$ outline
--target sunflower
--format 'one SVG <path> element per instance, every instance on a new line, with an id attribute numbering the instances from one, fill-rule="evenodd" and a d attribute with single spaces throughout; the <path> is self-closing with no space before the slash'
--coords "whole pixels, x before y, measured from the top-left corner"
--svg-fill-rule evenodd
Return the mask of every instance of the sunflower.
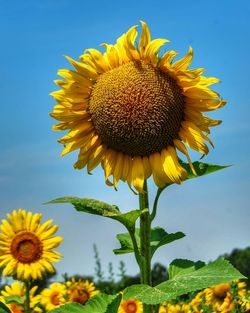
<path id="1" fill-rule="evenodd" d="M 228 296 L 230 296 L 230 293 L 231 287 L 229 283 L 224 283 L 212 287 L 206 288 L 204 292 L 205 292 L 205 297 L 206 303 L 207 305 L 211 305 L 215 310 L 219 311 L 221 306 L 223 305 L 225 299 L 227 299 L 226 302 L 228 302 Z"/>
<path id="2" fill-rule="evenodd" d="M 7 285 L 1 292 L 1 300 L 4 304 L 5 302 L 5 298 L 12 296 L 26 297 L 26 289 L 24 283 L 15 281 L 9 286 Z M 41 312 L 41 311 L 37 306 L 37 305 L 40 301 L 40 295 L 36 295 L 37 290 L 39 286 L 35 286 L 30 289 L 29 293 L 30 297 L 30 308 L 31 308 L 33 312 Z M 25 313 L 25 311 L 23 307 L 22 306 L 17 304 L 12 303 L 10 304 L 6 304 L 13 313 Z"/>
<path id="3" fill-rule="evenodd" d="M 80 279 L 76 280 L 77 279 L 73 278 L 71 280 L 66 282 L 67 290 L 68 301 L 73 302 L 77 302 L 83 304 L 84 304 L 92 297 L 96 295 L 99 291 L 95 289 L 95 286 L 93 282 L 89 282 L 88 280 L 84 280 Z"/>
<path id="4" fill-rule="evenodd" d="M 172 50 L 165 52 L 161 57 L 159 51 L 168 40 L 160 38 L 151 40 L 150 31 L 146 23 L 141 21 L 142 30 L 138 45 L 135 41 L 137 37 L 137 26 L 131 27 L 128 32 L 119 37 L 114 45 L 108 44 L 101 44 L 106 50 L 103 54 L 94 48 L 85 50 L 79 61 L 66 57 L 76 70 L 60 69 L 57 74 L 65 79 L 54 81 L 63 89 L 50 93 L 58 103 L 50 115 L 61 123 L 52 127 L 55 131 L 70 130 L 58 141 L 65 146 L 61 156 L 79 149 L 78 161 L 73 165 L 77 170 L 86 167 L 89 174 L 100 162 L 104 170 L 106 183 L 115 187 L 119 180 L 127 182 L 130 187 L 133 186 L 142 193 L 144 181 L 152 175 L 156 185 L 162 187 L 169 183 L 182 183 L 187 175 L 186 171 L 181 165 L 178 158 L 177 150 L 185 155 L 194 173 L 195 172 L 188 153 L 187 146 L 203 154 L 207 154 L 209 150 L 206 142 L 212 143 L 208 136 L 210 132 L 210 127 L 218 125 L 222 121 L 214 120 L 206 116 L 202 112 L 214 110 L 225 105 L 219 94 L 208 87 L 213 84 L 219 82 L 218 78 L 202 76 L 205 68 L 188 69 L 194 55 L 191 46 L 185 57 L 173 62 L 177 52 Z"/>
<path id="5" fill-rule="evenodd" d="M 119 313 L 143 313 L 143 304 L 140 302 L 134 299 L 131 299 L 127 300 L 122 300 L 122 301 L 119 307 L 118 312 Z"/>
<path id="6" fill-rule="evenodd" d="M 66 303 L 66 287 L 64 284 L 60 283 L 53 283 L 48 287 L 50 288 L 45 288 L 41 293 L 41 303 L 45 308 L 46 311 L 49 311 L 65 303 Z"/>
<path id="7" fill-rule="evenodd" d="M 8 220 L 3 219 L 0 228 L 0 267 L 4 267 L 2 274 L 5 276 L 14 276 L 21 280 L 42 279 L 43 274 L 47 272 L 54 272 L 54 268 L 50 262 L 57 262 L 61 255 L 52 249 L 57 247 L 63 239 L 59 236 L 53 237 L 58 228 L 57 224 L 52 226 L 53 220 L 49 220 L 41 225 L 42 214 L 33 214 L 22 209 L 17 210 L 19 211 L 14 210 L 11 214 L 7 214 Z"/>

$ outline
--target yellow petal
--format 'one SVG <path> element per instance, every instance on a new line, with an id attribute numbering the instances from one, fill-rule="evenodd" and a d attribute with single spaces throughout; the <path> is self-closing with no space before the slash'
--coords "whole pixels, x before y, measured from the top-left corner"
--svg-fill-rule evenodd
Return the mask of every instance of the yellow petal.
<path id="1" fill-rule="evenodd" d="M 163 169 L 162 160 L 161 162 L 161 157 L 160 153 L 156 152 L 149 156 L 149 159 L 152 170 L 154 180 L 158 187 L 163 187 L 168 183 L 172 183 L 172 181 L 168 178 Z"/>
<path id="2" fill-rule="evenodd" d="M 82 121 L 82 122 L 78 124 L 67 134 L 57 141 L 63 144 L 66 144 L 72 141 L 76 141 L 77 139 L 77 138 L 81 137 L 81 138 L 94 130 L 94 126 L 92 122 L 88 121 Z"/>
<path id="3" fill-rule="evenodd" d="M 218 98 L 220 95 L 216 92 L 211 90 L 211 89 L 204 87 L 195 86 L 187 89 L 183 92 L 184 96 L 194 99 L 209 99 Z"/>
<path id="4" fill-rule="evenodd" d="M 181 59 L 175 62 L 172 66 L 172 68 L 176 71 L 183 71 L 187 69 L 191 62 L 193 57 L 193 51 L 192 47 L 190 47 L 188 53 Z"/>
<path id="5" fill-rule="evenodd" d="M 102 160 L 105 154 L 107 148 L 106 145 L 101 145 L 94 149 L 94 150 L 90 156 L 88 161 L 87 168 L 88 173 L 90 173 Z"/>
<path id="6" fill-rule="evenodd" d="M 141 156 L 135 156 L 132 163 L 132 181 L 135 188 L 138 192 L 143 193 L 144 179 L 144 171 L 143 164 Z"/>
<path id="7" fill-rule="evenodd" d="M 168 40 L 160 38 L 159 38 L 151 41 L 147 46 L 144 53 L 144 60 L 149 63 L 149 62 L 156 66 L 158 62 L 158 53 L 161 47 L 167 42 L 169 42 Z"/>
<path id="8" fill-rule="evenodd" d="M 195 99 L 187 98 L 185 102 L 186 106 L 194 108 L 196 110 L 205 111 L 203 112 L 215 110 L 222 107 L 226 104 L 226 101 L 222 100 L 210 99 Z"/>
<path id="9" fill-rule="evenodd" d="M 115 162 L 113 175 L 114 179 L 114 186 L 115 188 L 120 179 L 122 175 L 123 169 L 123 160 L 124 162 L 123 153 L 121 152 L 117 152 L 116 162 Z"/>
<path id="10" fill-rule="evenodd" d="M 145 179 L 148 179 L 151 175 L 152 174 L 152 170 L 150 165 L 149 158 L 146 156 L 145 155 L 142 159 L 143 164 L 144 172 Z"/>
<path id="11" fill-rule="evenodd" d="M 173 140 L 173 141 L 176 148 L 186 156 L 190 167 L 193 173 L 193 174 L 197 176 L 197 174 L 195 170 L 192 162 L 187 150 L 185 146 L 180 140 L 176 139 Z"/>
<path id="12" fill-rule="evenodd" d="M 83 63 L 76 61 L 71 58 L 67 56 L 65 56 L 68 61 L 75 67 L 78 72 L 82 74 L 85 78 L 92 79 L 96 79 L 98 77 L 98 73 L 91 67 Z"/>
<path id="13" fill-rule="evenodd" d="M 136 31 L 137 26 L 132 26 L 125 35 L 126 37 L 126 43 L 125 47 L 127 55 L 128 55 L 131 60 L 140 60 L 140 57 L 138 49 L 134 46 L 135 40 L 137 36 L 137 29 Z"/>
<path id="14" fill-rule="evenodd" d="M 142 32 L 141 34 L 139 46 L 140 46 L 140 54 L 142 58 L 144 56 L 144 52 L 147 46 L 150 42 L 151 38 L 150 31 L 146 23 L 142 21 L 140 21 L 142 26 Z"/>

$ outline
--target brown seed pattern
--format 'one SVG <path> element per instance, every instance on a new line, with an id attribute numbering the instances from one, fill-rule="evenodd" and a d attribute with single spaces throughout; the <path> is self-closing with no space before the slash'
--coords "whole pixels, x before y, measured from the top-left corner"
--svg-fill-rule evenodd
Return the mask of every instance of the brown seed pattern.
<path id="1" fill-rule="evenodd" d="M 102 141 L 109 147 L 133 156 L 137 155 L 146 156 L 159 151 L 171 144 L 174 138 L 178 137 L 178 134 L 183 116 L 184 104 L 184 98 L 181 90 L 173 78 L 167 74 L 149 64 L 141 62 L 132 61 L 128 63 L 103 74 L 99 78 L 93 88 L 89 103 L 89 111 L 94 126 Z"/>
<path id="2" fill-rule="evenodd" d="M 42 244 L 38 237 L 32 233 L 30 232 L 25 232 L 27 231 L 19 233 L 15 236 L 11 243 L 11 245 L 10 249 L 13 256 L 16 259 L 20 262 L 25 263 L 30 263 L 40 259 L 42 252 Z"/>

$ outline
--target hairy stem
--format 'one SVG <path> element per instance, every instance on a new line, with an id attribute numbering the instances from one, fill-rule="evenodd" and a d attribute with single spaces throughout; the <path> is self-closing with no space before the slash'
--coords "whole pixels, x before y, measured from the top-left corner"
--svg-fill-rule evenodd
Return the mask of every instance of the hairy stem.
<path id="1" fill-rule="evenodd" d="M 139 198 L 140 210 L 148 209 L 148 210 L 140 216 L 140 234 L 141 256 L 141 268 L 140 266 L 141 282 L 143 284 L 152 285 L 151 276 L 151 254 L 150 247 L 151 225 L 151 220 L 149 211 L 148 191 L 147 187 L 147 183 L 145 180 L 144 187 L 144 192 L 139 194 Z M 153 306 L 144 304 L 143 307 L 143 313 L 153 313 Z"/>

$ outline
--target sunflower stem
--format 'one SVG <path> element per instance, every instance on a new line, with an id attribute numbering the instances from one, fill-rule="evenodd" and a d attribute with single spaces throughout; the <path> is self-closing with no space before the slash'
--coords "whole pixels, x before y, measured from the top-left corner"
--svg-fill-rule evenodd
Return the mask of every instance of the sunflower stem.
<path id="1" fill-rule="evenodd" d="M 139 203 L 141 211 L 146 209 L 149 211 L 144 212 L 140 217 L 140 235 L 141 257 L 141 264 L 140 269 L 141 283 L 152 286 L 151 273 L 151 251 L 150 247 L 151 225 L 151 220 L 149 210 L 148 192 L 146 179 L 144 183 L 143 193 L 139 193 Z M 151 305 L 143 304 L 143 313 L 153 313 L 153 306 Z"/>
<path id="2" fill-rule="evenodd" d="M 132 241 L 135 255 L 136 260 L 139 267 L 140 269 L 141 267 L 141 257 L 139 249 L 137 243 L 135 235 L 135 231 L 129 231 L 130 236 Z"/>
<path id="3" fill-rule="evenodd" d="M 26 281 L 24 282 L 25 286 L 26 297 L 25 306 L 25 313 L 31 313 L 30 304 L 30 282 Z"/>

